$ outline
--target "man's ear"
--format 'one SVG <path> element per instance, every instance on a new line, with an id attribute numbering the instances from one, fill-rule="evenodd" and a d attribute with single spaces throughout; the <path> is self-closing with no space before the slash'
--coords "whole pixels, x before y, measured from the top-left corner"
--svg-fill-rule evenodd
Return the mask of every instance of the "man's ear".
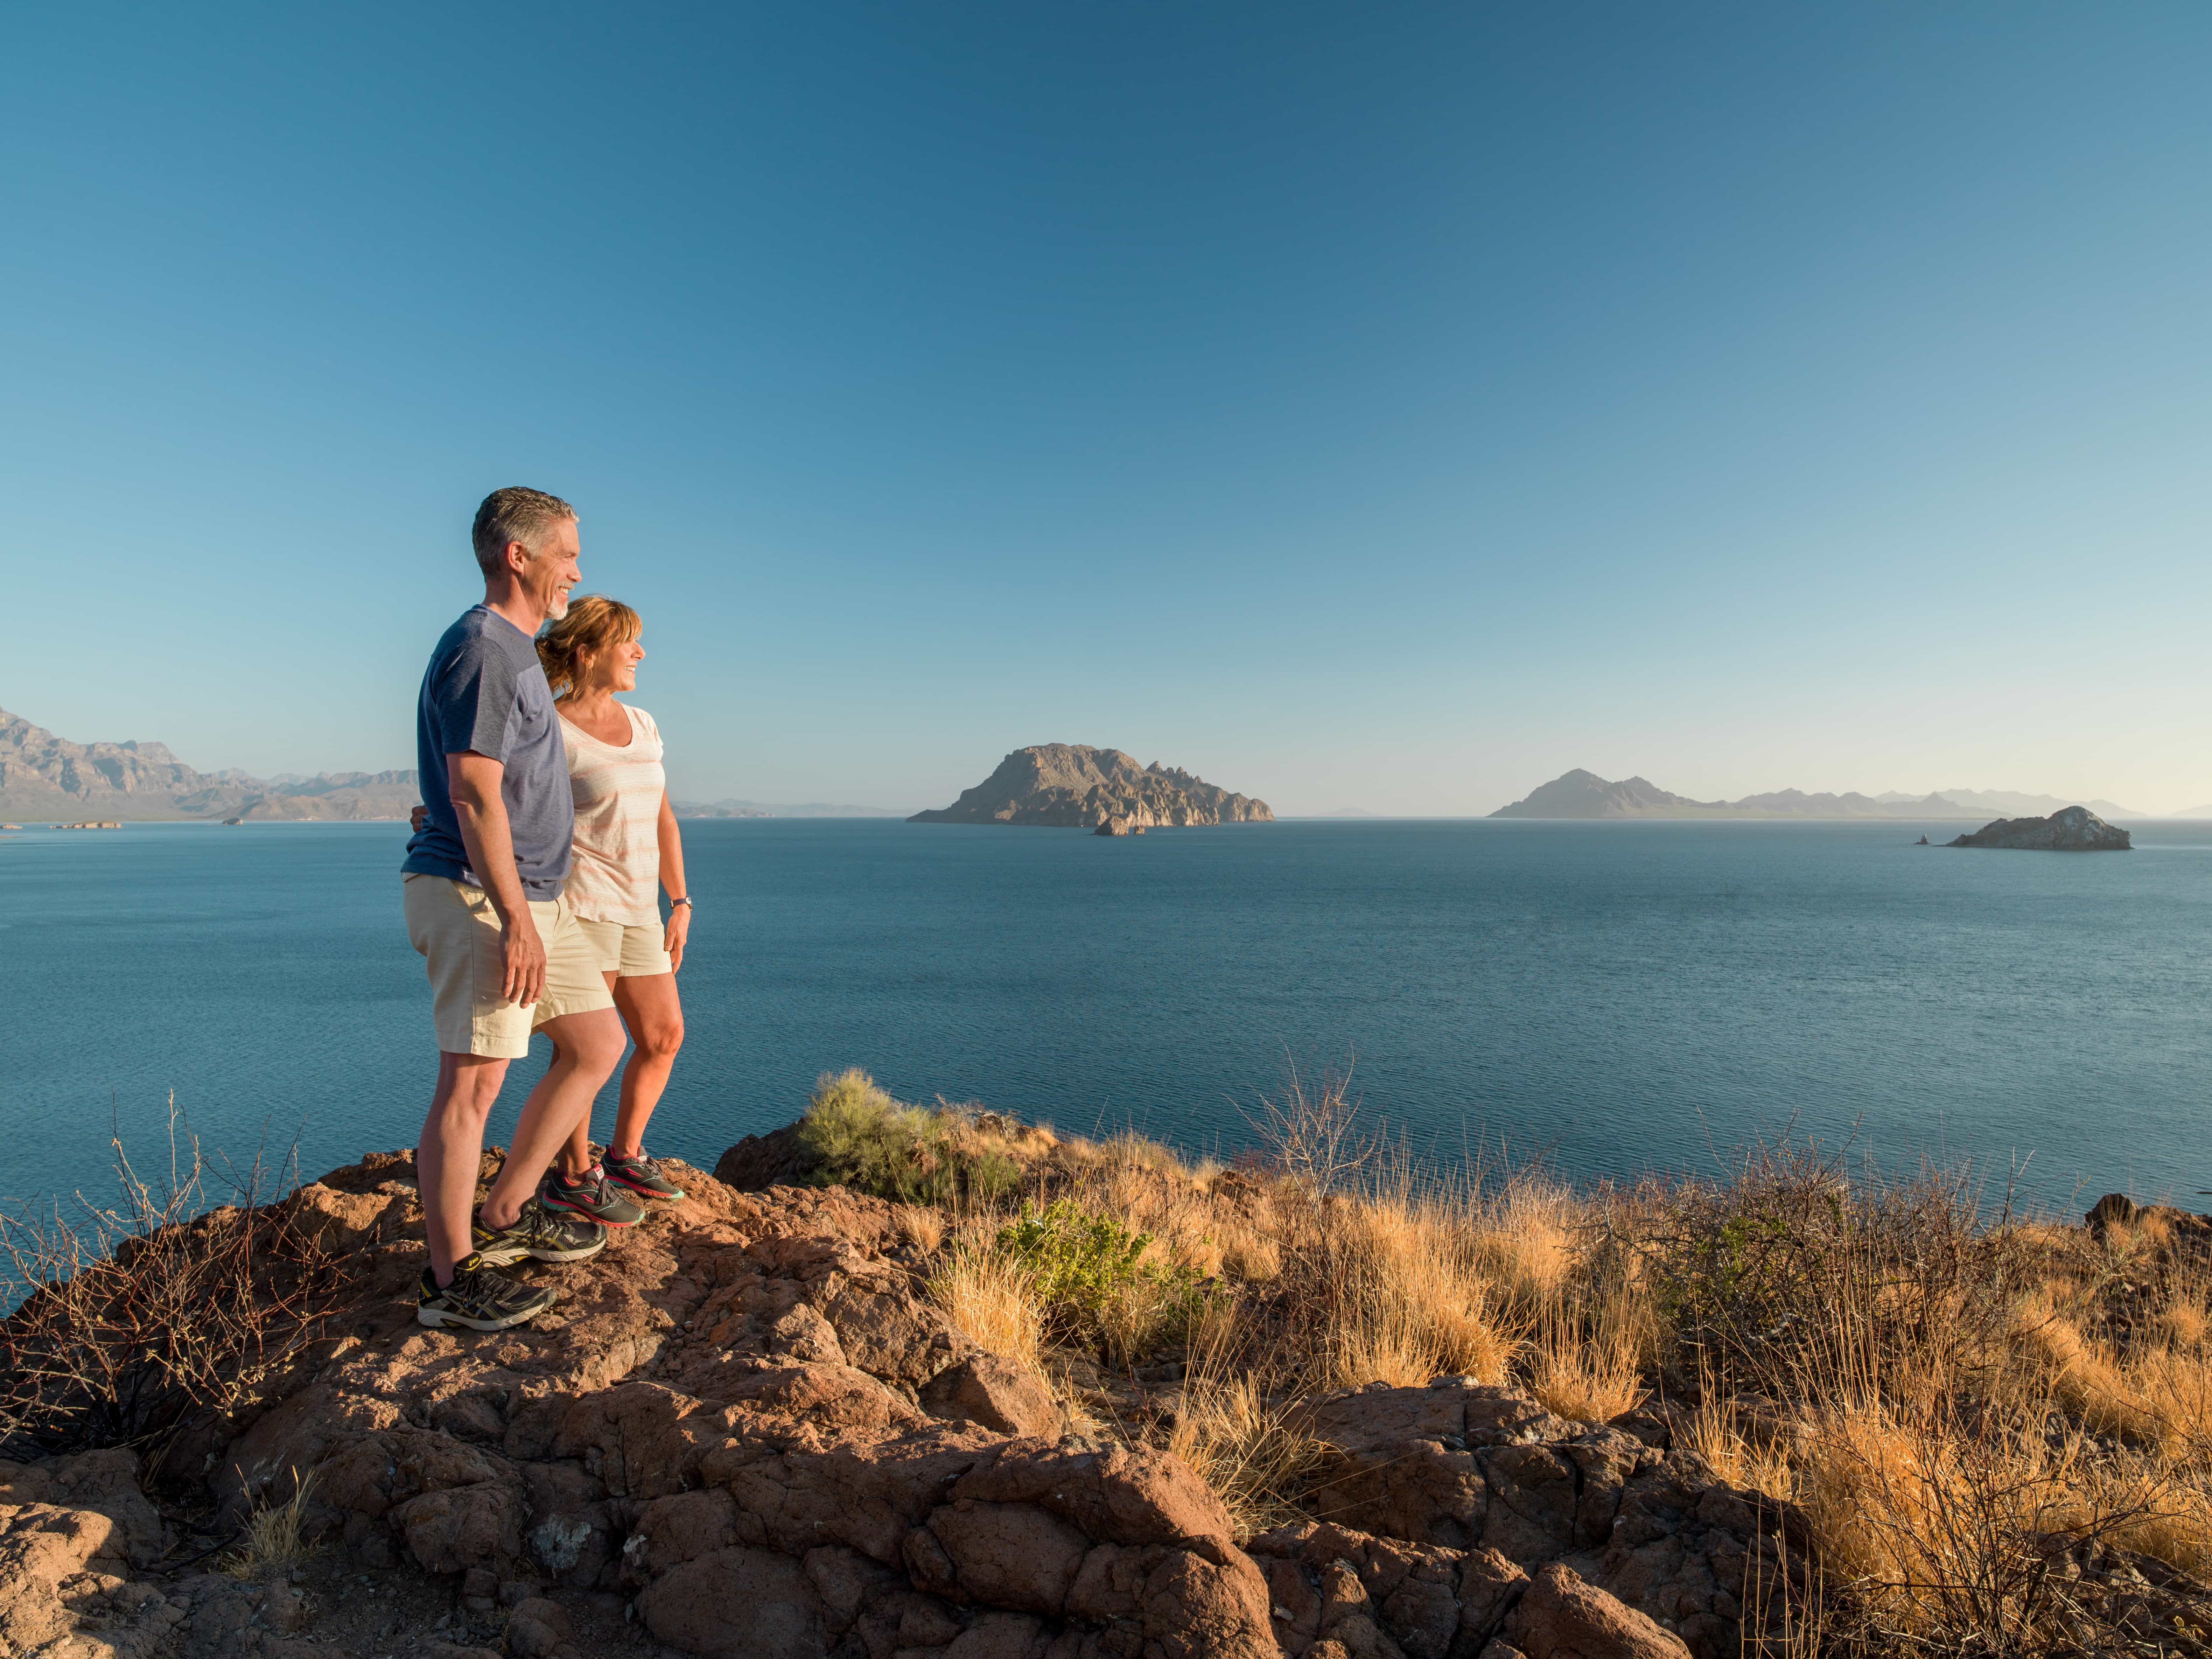
<path id="1" fill-rule="evenodd" d="M 511 574 L 520 575 L 526 571 L 534 556 L 526 544 L 517 540 L 507 543 L 505 550 L 506 564 Z"/>

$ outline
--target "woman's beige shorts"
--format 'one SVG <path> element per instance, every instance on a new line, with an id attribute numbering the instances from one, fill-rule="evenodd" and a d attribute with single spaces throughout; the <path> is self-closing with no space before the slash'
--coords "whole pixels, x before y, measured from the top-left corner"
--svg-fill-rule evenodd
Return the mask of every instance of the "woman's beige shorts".
<path id="1" fill-rule="evenodd" d="M 579 919 L 578 925 L 595 954 L 599 970 L 624 978 L 654 976 L 675 972 L 674 965 L 665 947 L 665 928 L 661 923 L 642 926 Z"/>
<path id="2" fill-rule="evenodd" d="M 502 930 L 495 911 L 483 890 L 442 877 L 409 872 L 404 883 L 404 913 L 410 942 L 426 959 L 434 995 L 434 1020 L 440 1051 L 503 1059 L 526 1057 L 531 1034 L 537 1027 L 561 1016 L 614 1006 L 578 921 L 563 901 L 532 902 L 529 907 L 546 953 L 546 975 L 539 1001 L 532 1008 L 502 1000 Z"/>

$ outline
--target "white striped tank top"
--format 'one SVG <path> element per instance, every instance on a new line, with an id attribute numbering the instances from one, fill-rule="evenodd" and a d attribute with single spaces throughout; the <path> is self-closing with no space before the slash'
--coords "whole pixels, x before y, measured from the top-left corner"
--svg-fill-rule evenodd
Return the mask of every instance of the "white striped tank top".
<path id="1" fill-rule="evenodd" d="M 585 920 L 647 927 L 659 922 L 658 821 L 665 786 L 662 742 L 653 718 L 641 708 L 620 704 L 629 718 L 632 735 L 627 746 L 617 747 L 593 737 L 562 716 L 561 723 L 574 801 L 575 822 L 572 865 L 563 893 L 574 915 Z"/>

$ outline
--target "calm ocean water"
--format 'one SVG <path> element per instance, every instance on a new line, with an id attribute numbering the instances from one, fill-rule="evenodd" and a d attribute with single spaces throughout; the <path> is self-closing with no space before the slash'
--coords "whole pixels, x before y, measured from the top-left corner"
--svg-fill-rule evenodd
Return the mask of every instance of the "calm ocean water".
<path id="1" fill-rule="evenodd" d="M 1365 1110 L 1443 1154 L 1500 1138 L 1578 1176 L 1712 1166 L 1716 1150 L 1792 1127 L 1901 1160 L 1928 1152 L 2029 1163 L 2035 1195 L 2055 1206 L 2115 1188 L 2189 1203 L 2212 1181 L 2204 1135 L 2212 1073 L 2212 824 L 2141 827 L 2133 855 L 2069 856 L 1915 848 L 1922 824 L 1291 823 L 1105 840 L 1080 833 L 869 822 L 750 820 L 685 824 L 699 917 L 682 985 L 690 1036 L 650 1144 L 708 1165 L 736 1137 L 790 1120 L 823 1069 L 863 1065 L 902 1098 L 972 1100 L 1083 1131 L 1133 1124 L 1196 1151 L 1230 1150 L 1243 1133 L 1237 1104 L 1278 1084 L 1286 1055 L 1314 1066 L 1353 1055 Z M 401 825 L 136 826 L 104 833 L 25 832 L 0 845 L 0 1198 L 102 1186 L 111 1113 L 143 1158 L 161 1145 L 170 1090 L 204 1141 L 236 1158 L 295 1143 L 307 1174 L 414 1139 L 434 1072 L 427 986 L 399 920 Z M 511 1074 L 495 1134 L 543 1065 L 544 1044 Z"/>

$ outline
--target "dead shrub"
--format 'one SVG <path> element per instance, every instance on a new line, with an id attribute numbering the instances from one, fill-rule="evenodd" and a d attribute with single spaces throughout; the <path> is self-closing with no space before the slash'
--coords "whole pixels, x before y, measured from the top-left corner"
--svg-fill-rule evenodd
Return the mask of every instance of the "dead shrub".
<path id="1" fill-rule="evenodd" d="M 116 1135 L 111 1138 L 121 1199 L 112 1209 L 83 1203 L 73 1218 L 54 1203 L 0 1216 L 0 1255 L 11 1311 L 0 1324 L 0 1447 L 52 1451 L 118 1444 L 155 1452 L 187 1419 L 204 1412 L 229 1413 L 257 1399 L 292 1375 L 317 1337 L 337 1291 L 337 1267 L 315 1236 L 292 1224 L 289 1207 L 266 1200 L 276 1183 L 259 1159 L 231 1182 L 233 1202 L 210 1206 L 206 1200 L 216 1174 L 172 1103 L 170 1170 L 155 1182 L 140 1179 Z"/>
<path id="2" fill-rule="evenodd" d="M 1903 1177 L 1844 1164 L 1817 1146 L 1757 1146 L 1727 1182 L 1649 1181 L 1608 1209 L 1607 1221 L 1636 1257 L 1674 1346 L 1688 1370 L 1710 1372 L 1724 1389 L 1806 1400 L 1844 1389 L 1877 1388 L 1891 1374 L 1948 1375 L 1987 1364 L 2005 1338 L 2008 1306 L 2033 1261 L 2003 1223 L 1984 1224 L 1972 1170 L 1925 1168 Z"/>
<path id="3" fill-rule="evenodd" d="M 1302 1074 L 1294 1060 L 1286 1063 L 1285 1085 L 1277 1095 L 1261 1097 L 1250 1109 L 1239 1108 L 1255 1142 L 1261 1163 L 1308 1194 L 1319 1198 L 1341 1191 L 1377 1156 L 1377 1143 L 1359 1125 L 1359 1101 L 1351 1094 L 1352 1066 L 1340 1073 L 1327 1068 L 1316 1082 Z"/>

